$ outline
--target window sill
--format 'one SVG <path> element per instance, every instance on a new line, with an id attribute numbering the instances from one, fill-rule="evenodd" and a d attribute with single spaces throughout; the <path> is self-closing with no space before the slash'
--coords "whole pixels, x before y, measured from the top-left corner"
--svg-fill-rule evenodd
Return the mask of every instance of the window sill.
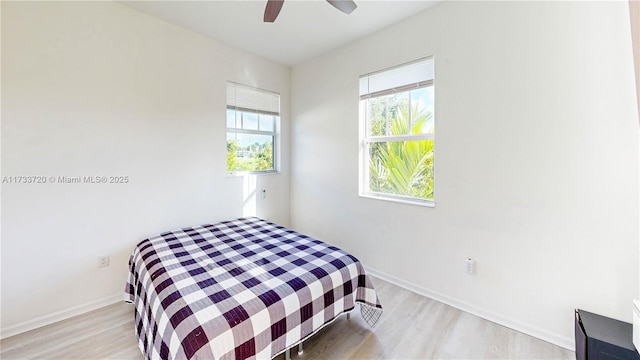
<path id="1" fill-rule="evenodd" d="M 282 172 L 274 170 L 269 170 L 271 171 L 245 171 L 231 172 L 227 172 L 227 176 L 228 178 L 233 177 L 242 177 L 250 175 L 278 175 Z"/>
<path id="2" fill-rule="evenodd" d="M 391 197 L 388 197 L 383 195 L 379 195 L 367 193 L 362 193 L 358 196 L 371 199 L 380 200 L 399 203 L 424 207 L 435 208 L 435 201 L 431 200 L 414 200 Z"/>

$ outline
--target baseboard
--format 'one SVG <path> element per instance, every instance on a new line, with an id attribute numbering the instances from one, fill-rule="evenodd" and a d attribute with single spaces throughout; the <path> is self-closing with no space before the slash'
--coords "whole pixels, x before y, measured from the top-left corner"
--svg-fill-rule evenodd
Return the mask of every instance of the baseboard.
<path id="1" fill-rule="evenodd" d="M 438 301 L 487 320 L 540 339 L 567 349 L 574 352 L 574 339 L 565 337 L 513 319 L 504 316 L 443 294 L 423 287 L 370 267 L 365 267 L 365 271 L 369 274 L 418 294 Z"/>
<path id="2" fill-rule="evenodd" d="M 107 297 L 63 310 L 59 311 L 14 325 L 9 327 L 0 329 L 0 339 L 4 339 L 12 336 L 32 330 L 88 312 L 119 302 L 124 301 L 123 295 L 121 294 L 113 295 Z"/>

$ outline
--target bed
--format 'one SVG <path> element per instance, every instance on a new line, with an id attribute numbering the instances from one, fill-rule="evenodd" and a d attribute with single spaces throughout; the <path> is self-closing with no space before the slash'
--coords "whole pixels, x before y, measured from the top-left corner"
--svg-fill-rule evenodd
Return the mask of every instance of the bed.
<path id="1" fill-rule="evenodd" d="M 374 288 L 361 263 L 353 256 L 342 250 L 318 240 L 259 218 L 251 217 L 171 231 L 144 240 L 135 247 L 129 262 L 129 277 L 125 291 L 125 301 L 135 304 L 135 329 L 142 354 L 149 359 L 270 359 L 299 344 L 344 313 L 353 310 L 359 302 L 362 316 L 373 327 L 383 312 Z"/>

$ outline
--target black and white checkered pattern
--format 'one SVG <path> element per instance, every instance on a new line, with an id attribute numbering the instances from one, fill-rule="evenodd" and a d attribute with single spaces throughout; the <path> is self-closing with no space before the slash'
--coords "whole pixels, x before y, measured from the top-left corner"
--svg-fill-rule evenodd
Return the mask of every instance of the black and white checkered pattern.
<path id="1" fill-rule="evenodd" d="M 258 218 L 242 218 L 236 220 L 167 232 L 138 243 L 130 259 L 130 272 L 125 294 L 125 301 L 134 303 L 136 328 L 141 351 L 148 359 L 220 359 L 271 358 L 301 341 L 344 312 L 353 309 L 356 302 L 360 303 L 363 315 L 372 327 L 383 312 L 376 293 L 360 262 L 348 253 L 328 244 Z"/>

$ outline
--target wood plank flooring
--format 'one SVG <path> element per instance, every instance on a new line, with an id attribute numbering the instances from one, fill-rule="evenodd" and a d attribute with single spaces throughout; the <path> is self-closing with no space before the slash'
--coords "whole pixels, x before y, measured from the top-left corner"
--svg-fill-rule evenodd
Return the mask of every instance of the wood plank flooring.
<path id="1" fill-rule="evenodd" d="M 350 320 L 343 316 L 304 343 L 304 353 L 298 357 L 296 349 L 291 351 L 292 359 L 304 360 L 323 359 L 576 359 L 573 352 L 469 314 L 373 277 L 374 284 L 384 308 L 384 314 L 374 329 L 370 328 L 361 317 L 357 307 Z M 137 346 L 133 322 L 133 306 L 123 302 L 0 341 L 0 359 L 143 359 Z M 276 360 L 284 360 L 284 355 L 279 355 Z"/>

